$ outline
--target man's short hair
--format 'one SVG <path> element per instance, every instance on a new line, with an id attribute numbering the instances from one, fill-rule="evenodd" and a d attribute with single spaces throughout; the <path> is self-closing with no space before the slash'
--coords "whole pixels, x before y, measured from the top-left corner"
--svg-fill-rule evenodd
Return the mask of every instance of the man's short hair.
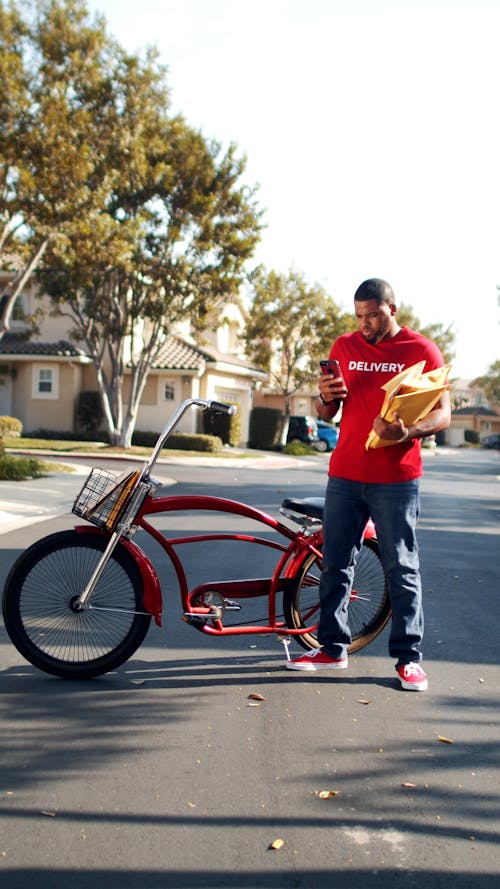
<path id="1" fill-rule="evenodd" d="M 372 278 L 364 281 L 357 289 L 354 296 L 355 301 L 362 301 L 375 300 L 377 305 L 386 304 L 388 305 L 395 304 L 395 297 L 391 286 L 385 280 L 377 278 Z"/>

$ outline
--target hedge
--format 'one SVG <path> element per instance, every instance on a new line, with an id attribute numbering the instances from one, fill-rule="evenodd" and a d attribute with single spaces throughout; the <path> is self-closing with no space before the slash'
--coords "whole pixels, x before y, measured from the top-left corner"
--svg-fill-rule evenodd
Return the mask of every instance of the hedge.
<path id="1" fill-rule="evenodd" d="M 283 420 L 283 415 L 280 409 L 265 407 L 254 407 L 251 412 L 250 418 L 249 441 L 249 447 L 266 450 L 271 450 L 277 448 L 280 443 Z"/>
<path id="2" fill-rule="evenodd" d="M 241 439 L 241 415 L 240 408 L 235 415 L 231 415 L 215 411 L 205 410 L 203 413 L 203 429 L 205 434 L 213 435 L 219 437 L 223 443 L 235 447 L 239 446 Z M 239 408 L 239 406 L 229 401 L 228 403 Z"/>
<path id="3" fill-rule="evenodd" d="M 192 433 L 174 433 L 169 436 L 165 445 L 165 449 L 170 449 L 196 451 L 214 453 L 222 452 L 223 446 L 222 440 L 217 436 Z M 148 447 L 154 447 L 158 438 L 158 433 L 153 432 L 136 430 L 133 434 L 132 439 L 132 444 L 137 446 Z"/>

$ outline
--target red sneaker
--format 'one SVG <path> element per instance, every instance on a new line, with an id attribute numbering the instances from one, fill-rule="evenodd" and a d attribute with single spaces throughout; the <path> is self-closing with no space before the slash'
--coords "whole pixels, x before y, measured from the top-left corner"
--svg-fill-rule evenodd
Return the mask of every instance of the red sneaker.
<path id="1" fill-rule="evenodd" d="M 348 668 L 348 660 L 347 656 L 337 659 L 333 658 L 320 648 L 312 650 L 297 658 L 286 663 L 288 669 L 300 671 L 313 671 L 327 669 L 335 670 Z"/>
<path id="2" fill-rule="evenodd" d="M 397 670 L 398 675 L 403 689 L 413 691 L 425 691 L 428 687 L 428 682 L 426 674 L 418 663 L 412 662 L 408 664 L 400 666 Z"/>

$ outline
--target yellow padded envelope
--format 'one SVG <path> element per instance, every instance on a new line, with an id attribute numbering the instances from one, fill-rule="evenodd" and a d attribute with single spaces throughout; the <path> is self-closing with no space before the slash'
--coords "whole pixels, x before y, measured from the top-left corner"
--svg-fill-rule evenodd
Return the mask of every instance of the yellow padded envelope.
<path id="1" fill-rule="evenodd" d="M 393 419 L 396 411 L 406 427 L 416 423 L 430 412 L 440 399 L 442 393 L 447 390 L 448 386 L 446 382 L 451 365 L 447 365 L 426 373 L 422 372 L 426 362 L 422 360 L 394 377 L 381 387 L 386 392 L 380 412 L 380 416 L 391 423 Z M 384 447 L 396 444 L 399 442 L 381 439 L 372 428 L 365 444 L 365 449 Z"/>

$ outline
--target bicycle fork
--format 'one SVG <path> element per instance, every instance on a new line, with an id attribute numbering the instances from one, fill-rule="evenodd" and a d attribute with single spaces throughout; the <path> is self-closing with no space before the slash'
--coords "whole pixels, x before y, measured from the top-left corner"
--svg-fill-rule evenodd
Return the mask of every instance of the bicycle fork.
<path id="1" fill-rule="evenodd" d="M 91 576 L 85 587 L 78 597 L 72 602 L 72 609 L 76 612 L 80 612 L 92 607 L 90 604 L 90 599 L 120 539 L 122 533 L 121 530 L 115 530 L 112 534 L 108 543 Z"/>

